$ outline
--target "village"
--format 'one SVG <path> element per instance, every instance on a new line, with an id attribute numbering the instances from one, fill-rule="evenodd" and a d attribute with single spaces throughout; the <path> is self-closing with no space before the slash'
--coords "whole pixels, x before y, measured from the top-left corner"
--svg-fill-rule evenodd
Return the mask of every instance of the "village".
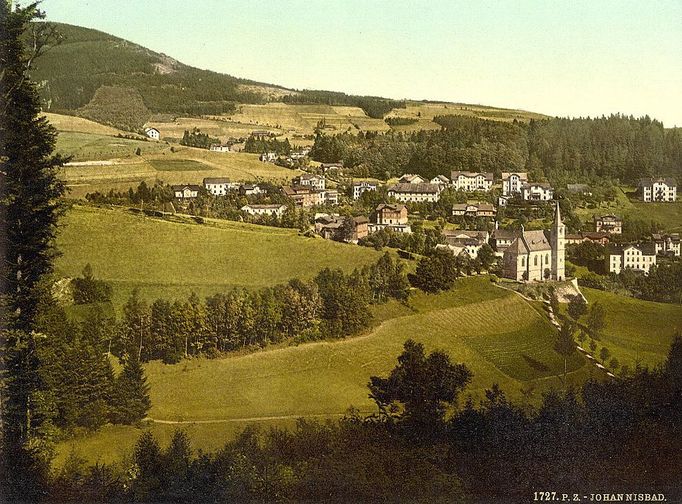
<path id="1" fill-rule="evenodd" d="M 255 182 L 235 182 L 223 177 L 205 178 L 202 185 L 172 185 L 173 195 L 181 209 L 204 194 L 216 198 L 237 195 L 254 200 L 240 207 L 242 218 L 257 223 L 272 223 L 282 218 L 290 207 L 311 212 L 311 229 L 322 238 L 362 245 L 370 235 L 379 232 L 401 235 L 411 234 L 415 221 L 420 227 L 429 222 L 428 209 L 439 202 L 445 191 L 465 196 L 467 202 L 452 204 L 446 219 L 441 219 L 441 238 L 435 248 L 449 251 L 456 256 L 475 262 L 482 247 L 490 247 L 498 261 L 499 270 L 504 277 L 520 281 L 565 280 L 565 256 L 567 249 L 588 242 L 605 247 L 602 272 L 618 274 L 626 268 L 647 274 L 660 257 L 680 257 L 680 233 L 653 233 L 631 242 L 622 241 L 623 218 L 612 214 L 594 214 L 588 229 L 568 233 L 560 215 L 560 200 L 555 198 L 555 189 L 547 182 L 530 182 L 528 172 L 503 172 L 497 181 L 492 174 L 469 171 L 452 171 L 450 178 L 440 175 L 428 180 L 418 174 L 405 174 L 392 184 L 373 180 L 344 180 L 342 163 L 320 163 L 318 167 L 306 166 L 307 172 L 293 178 L 290 184 L 277 187 Z M 525 229 L 523 225 L 515 229 L 502 225 L 497 218 L 498 211 L 522 203 L 532 219 L 539 207 L 554 207 L 552 226 L 548 229 Z M 642 202 L 676 202 L 677 184 L 672 178 L 646 178 L 639 181 L 637 196 Z M 568 193 L 590 192 L 586 184 L 568 184 Z M 262 162 L 274 162 L 280 157 L 272 151 L 259 155 Z M 367 214 L 359 213 L 359 200 L 371 203 L 373 212 Z M 296 159 L 307 156 L 310 149 L 301 149 L 291 155 Z M 221 146 L 210 146 L 214 150 Z"/>

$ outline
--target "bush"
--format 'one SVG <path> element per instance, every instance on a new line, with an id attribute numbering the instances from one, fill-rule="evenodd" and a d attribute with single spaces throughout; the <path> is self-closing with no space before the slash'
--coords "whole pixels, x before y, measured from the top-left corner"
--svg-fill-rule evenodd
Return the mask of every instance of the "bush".
<path id="1" fill-rule="evenodd" d="M 87 264 L 83 271 L 83 277 L 72 279 L 74 303 L 78 305 L 83 304 L 87 304 L 99 302 L 110 302 L 112 294 L 112 287 L 104 281 L 95 279 L 93 276 L 91 265 Z"/>

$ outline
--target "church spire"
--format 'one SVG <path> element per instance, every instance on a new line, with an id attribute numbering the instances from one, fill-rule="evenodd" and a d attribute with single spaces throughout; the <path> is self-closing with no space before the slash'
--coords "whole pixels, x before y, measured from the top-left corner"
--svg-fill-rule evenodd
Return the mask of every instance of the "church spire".
<path id="1" fill-rule="evenodd" d="M 556 202 L 555 216 L 554 221 L 554 225 L 556 226 L 561 224 L 562 222 L 561 223 L 560 207 L 558 199 Z"/>

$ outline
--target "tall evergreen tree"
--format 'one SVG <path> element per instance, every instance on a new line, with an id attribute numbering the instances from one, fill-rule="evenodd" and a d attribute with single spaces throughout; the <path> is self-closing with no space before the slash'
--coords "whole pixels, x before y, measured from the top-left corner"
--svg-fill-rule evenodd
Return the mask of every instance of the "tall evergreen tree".
<path id="1" fill-rule="evenodd" d="M 149 391 L 150 387 L 147 383 L 145 374 L 137 354 L 134 352 L 126 356 L 123 369 L 116 381 L 115 404 L 115 408 L 113 419 L 115 423 L 132 424 L 138 422 L 144 418 L 151 406 Z"/>
<path id="2" fill-rule="evenodd" d="M 2 338 L 4 347 L 2 369 L 6 371 L 6 394 L 2 399 L 4 458 L 12 460 L 12 467 L 1 476 L 8 498 L 18 497 L 30 501 L 37 498 L 47 463 L 40 443 L 41 416 L 36 408 L 43 403 L 36 351 L 36 336 L 32 333 L 41 296 L 40 279 L 51 271 L 54 254 L 53 244 L 59 211 L 59 199 L 65 187 L 57 178 L 57 171 L 66 159 L 53 154 L 57 132 L 40 113 L 40 104 L 35 85 L 28 76 L 28 71 L 49 40 L 53 29 L 44 23 L 31 25 L 31 21 L 44 17 L 35 4 L 12 10 L 11 3 L 3 0 L 0 4 L 0 255 L 1 329 L 5 331 Z M 24 45 L 25 35 L 31 29 L 31 49 Z"/>

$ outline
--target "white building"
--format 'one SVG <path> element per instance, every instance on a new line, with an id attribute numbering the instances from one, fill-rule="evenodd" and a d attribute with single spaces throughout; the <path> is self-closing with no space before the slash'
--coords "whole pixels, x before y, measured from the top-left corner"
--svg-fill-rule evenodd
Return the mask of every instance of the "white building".
<path id="1" fill-rule="evenodd" d="M 259 156 L 259 160 L 263 162 L 274 162 L 278 159 L 278 154 L 275 152 L 264 152 Z"/>
<path id="2" fill-rule="evenodd" d="M 435 248 L 449 250 L 456 256 L 463 254 L 467 255 L 472 259 L 476 259 L 480 250 L 483 245 L 487 244 L 489 237 L 488 231 L 474 231 L 459 230 L 455 231 L 448 231 L 443 233 L 447 244 L 438 244 Z"/>
<path id="3" fill-rule="evenodd" d="M 522 185 L 528 182 L 528 176 L 527 172 L 502 172 L 502 191 L 503 196 L 508 196 L 510 197 L 517 193 L 521 193 L 521 189 Z"/>
<path id="4" fill-rule="evenodd" d="M 641 271 L 647 274 L 652 265 L 656 265 L 656 248 L 653 242 L 637 245 L 630 244 L 626 245 L 611 245 L 607 248 L 606 257 L 606 265 L 608 272 L 618 274 L 625 269 L 632 269 L 637 271 Z"/>
<path id="5" fill-rule="evenodd" d="M 249 204 L 241 207 L 241 211 L 242 211 L 250 215 L 257 215 L 262 216 L 262 215 L 282 217 L 282 216 L 286 210 L 286 205 L 278 204 Z"/>
<path id="6" fill-rule="evenodd" d="M 594 216 L 593 219 L 595 224 L 595 228 L 596 232 L 605 232 L 611 234 L 622 234 L 622 225 L 623 223 L 622 219 L 612 214 L 606 214 L 608 215 Z"/>
<path id="7" fill-rule="evenodd" d="M 670 255 L 679 257 L 681 255 L 680 236 L 677 232 L 670 234 L 652 234 L 652 240 L 655 246 L 655 251 L 657 255 Z"/>
<path id="8" fill-rule="evenodd" d="M 353 199 L 355 200 L 359 199 L 362 194 L 366 191 L 376 191 L 378 188 L 378 184 L 374 182 L 364 181 L 356 182 L 352 183 L 353 195 Z"/>
<path id="9" fill-rule="evenodd" d="M 218 196 L 224 196 L 229 192 L 233 190 L 238 190 L 240 184 L 231 182 L 228 178 L 220 177 L 216 177 L 212 178 L 204 178 L 203 181 L 204 188 L 211 194 Z"/>
<path id="10" fill-rule="evenodd" d="M 293 184 L 303 186 L 310 187 L 314 189 L 324 191 L 326 184 L 325 177 L 313 174 L 305 173 L 293 179 Z"/>
<path id="11" fill-rule="evenodd" d="M 251 195 L 256 195 L 265 193 L 266 191 L 262 189 L 259 185 L 255 184 L 241 184 L 239 187 L 240 194 L 248 196 Z"/>
<path id="12" fill-rule="evenodd" d="M 405 174 L 400 177 L 398 184 L 422 184 L 428 181 L 420 175 L 412 174 Z"/>
<path id="13" fill-rule="evenodd" d="M 160 133 L 158 129 L 154 128 L 146 128 L 145 131 L 146 136 L 151 139 L 156 140 L 160 140 Z"/>
<path id="14" fill-rule="evenodd" d="M 549 201 L 553 199 L 553 189 L 548 183 L 541 183 L 529 183 L 521 185 L 521 192 L 523 200 L 532 201 Z"/>
<path id="15" fill-rule="evenodd" d="M 452 185 L 454 189 L 471 192 L 472 191 L 490 191 L 493 184 L 493 174 L 489 172 L 485 173 L 481 173 L 464 171 L 453 171 L 451 175 Z"/>
<path id="16" fill-rule="evenodd" d="M 324 190 L 323 193 L 324 200 L 325 204 L 334 205 L 338 205 L 339 203 L 339 192 L 336 190 Z"/>
<path id="17" fill-rule="evenodd" d="M 676 201 L 677 189 L 675 180 L 671 178 L 642 178 L 639 182 L 638 189 L 641 199 L 646 202 L 672 202 Z"/>
<path id="18" fill-rule="evenodd" d="M 446 176 L 442 175 L 439 175 L 430 180 L 430 183 L 439 185 L 446 186 L 450 185 L 450 181 Z"/>
<path id="19" fill-rule="evenodd" d="M 209 148 L 210 151 L 215 152 L 231 152 L 231 148 L 230 145 L 226 144 L 211 144 Z"/>
<path id="20" fill-rule="evenodd" d="M 174 197 L 178 199 L 192 199 L 197 198 L 200 191 L 201 191 L 201 187 L 197 185 L 173 185 L 171 187 L 174 193 Z"/>
<path id="21" fill-rule="evenodd" d="M 403 203 L 412 203 L 437 202 L 440 198 L 442 187 L 436 184 L 424 183 L 398 183 L 388 189 L 388 195 Z"/>

